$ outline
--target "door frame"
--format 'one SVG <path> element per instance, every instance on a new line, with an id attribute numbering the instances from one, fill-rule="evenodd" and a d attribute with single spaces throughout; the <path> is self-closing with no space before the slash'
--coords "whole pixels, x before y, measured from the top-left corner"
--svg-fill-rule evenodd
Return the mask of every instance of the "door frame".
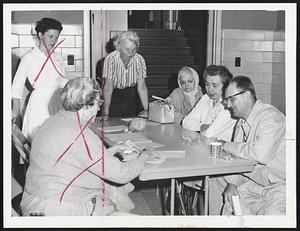
<path id="1" fill-rule="evenodd" d="M 222 18 L 222 11 L 220 10 L 209 10 L 208 14 L 209 14 L 208 22 L 207 43 L 207 65 L 211 65 L 212 64 L 217 65 L 221 65 L 222 49 L 222 30 L 221 26 Z"/>

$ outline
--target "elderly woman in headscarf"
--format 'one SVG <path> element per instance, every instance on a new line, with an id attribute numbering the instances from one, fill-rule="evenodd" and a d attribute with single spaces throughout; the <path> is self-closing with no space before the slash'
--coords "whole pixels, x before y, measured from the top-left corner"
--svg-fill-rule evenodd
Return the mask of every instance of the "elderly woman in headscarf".
<path id="1" fill-rule="evenodd" d="M 202 95 L 202 91 L 200 86 L 199 85 L 199 77 L 197 73 L 194 69 L 190 67 L 184 66 L 179 70 L 178 75 L 178 88 L 174 89 L 172 93 L 166 98 L 166 101 L 171 104 L 174 105 L 175 111 L 175 123 L 181 123 L 182 119 L 188 114 L 197 102 L 201 97 Z"/>

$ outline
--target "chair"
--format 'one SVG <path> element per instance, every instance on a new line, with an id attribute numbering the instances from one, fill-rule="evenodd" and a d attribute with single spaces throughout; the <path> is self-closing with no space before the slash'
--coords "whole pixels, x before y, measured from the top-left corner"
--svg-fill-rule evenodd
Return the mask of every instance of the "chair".
<path id="1" fill-rule="evenodd" d="M 12 207 L 12 216 L 21 216 L 20 202 L 25 184 L 25 180 L 26 172 L 29 166 L 30 144 L 20 129 L 17 125 L 18 124 L 13 123 L 12 126 L 12 146 L 16 149 L 12 149 L 12 155 L 18 155 L 15 157 L 20 158 L 20 156 L 23 161 L 24 165 L 22 165 L 23 169 L 22 172 L 18 171 L 17 166 L 12 166 L 12 201 L 11 199 Z"/>
<path id="2" fill-rule="evenodd" d="M 17 125 L 18 124 L 13 123 L 12 126 L 12 142 L 15 147 L 17 150 L 24 163 L 26 169 L 26 171 L 29 165 L 29 164 L 30 144 L 20 129 Z"/>

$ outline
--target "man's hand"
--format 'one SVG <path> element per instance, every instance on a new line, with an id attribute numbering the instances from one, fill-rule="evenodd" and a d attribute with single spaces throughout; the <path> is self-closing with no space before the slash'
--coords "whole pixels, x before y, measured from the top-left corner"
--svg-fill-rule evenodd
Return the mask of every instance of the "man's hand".
<path id="1" fill-rule="evenodd" d="M 223 193 L 224 198 L 224 202 L 228 201 L 231 205 L 232 207 L 233 205 L 232 200 L 232 196 L 235 195 L 239 195 L 239 194 L 235 185 L 233 184 L 228 183 L 226 188 L 225 189 Z"/>
<path id="2" fill-rule="evenodd" d="M 209 138 L 206 137 L 202 135 L 203 136 L 201 136 L 203 140 L 204 138 L 204 142 L 207 146 L 211 145 L 209 144 L 218 140 L 217 139 L 213 137 Z"/>

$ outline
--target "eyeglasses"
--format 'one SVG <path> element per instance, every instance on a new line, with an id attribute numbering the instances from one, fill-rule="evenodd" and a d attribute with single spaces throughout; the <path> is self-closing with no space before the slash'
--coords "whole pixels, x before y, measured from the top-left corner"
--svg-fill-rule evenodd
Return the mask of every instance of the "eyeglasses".
<path id="1" fill-rule="evenodd" d="M 105 101 L 102 99 L 95 99 L 95 100 L 99 106 Z"/>
<path id="2" fill-rule="evenodd" d="M 237 93 L 228 97 L 224 98 L 222 102 L 224 103 L 222 104 L 228 104 L 228 100 L 229 101 L 232 103 L 233 102 L 233 98 L 236 96 L 237 96 L 246 92 L 247 91 L 243 91 L 238 93 Z"/>

